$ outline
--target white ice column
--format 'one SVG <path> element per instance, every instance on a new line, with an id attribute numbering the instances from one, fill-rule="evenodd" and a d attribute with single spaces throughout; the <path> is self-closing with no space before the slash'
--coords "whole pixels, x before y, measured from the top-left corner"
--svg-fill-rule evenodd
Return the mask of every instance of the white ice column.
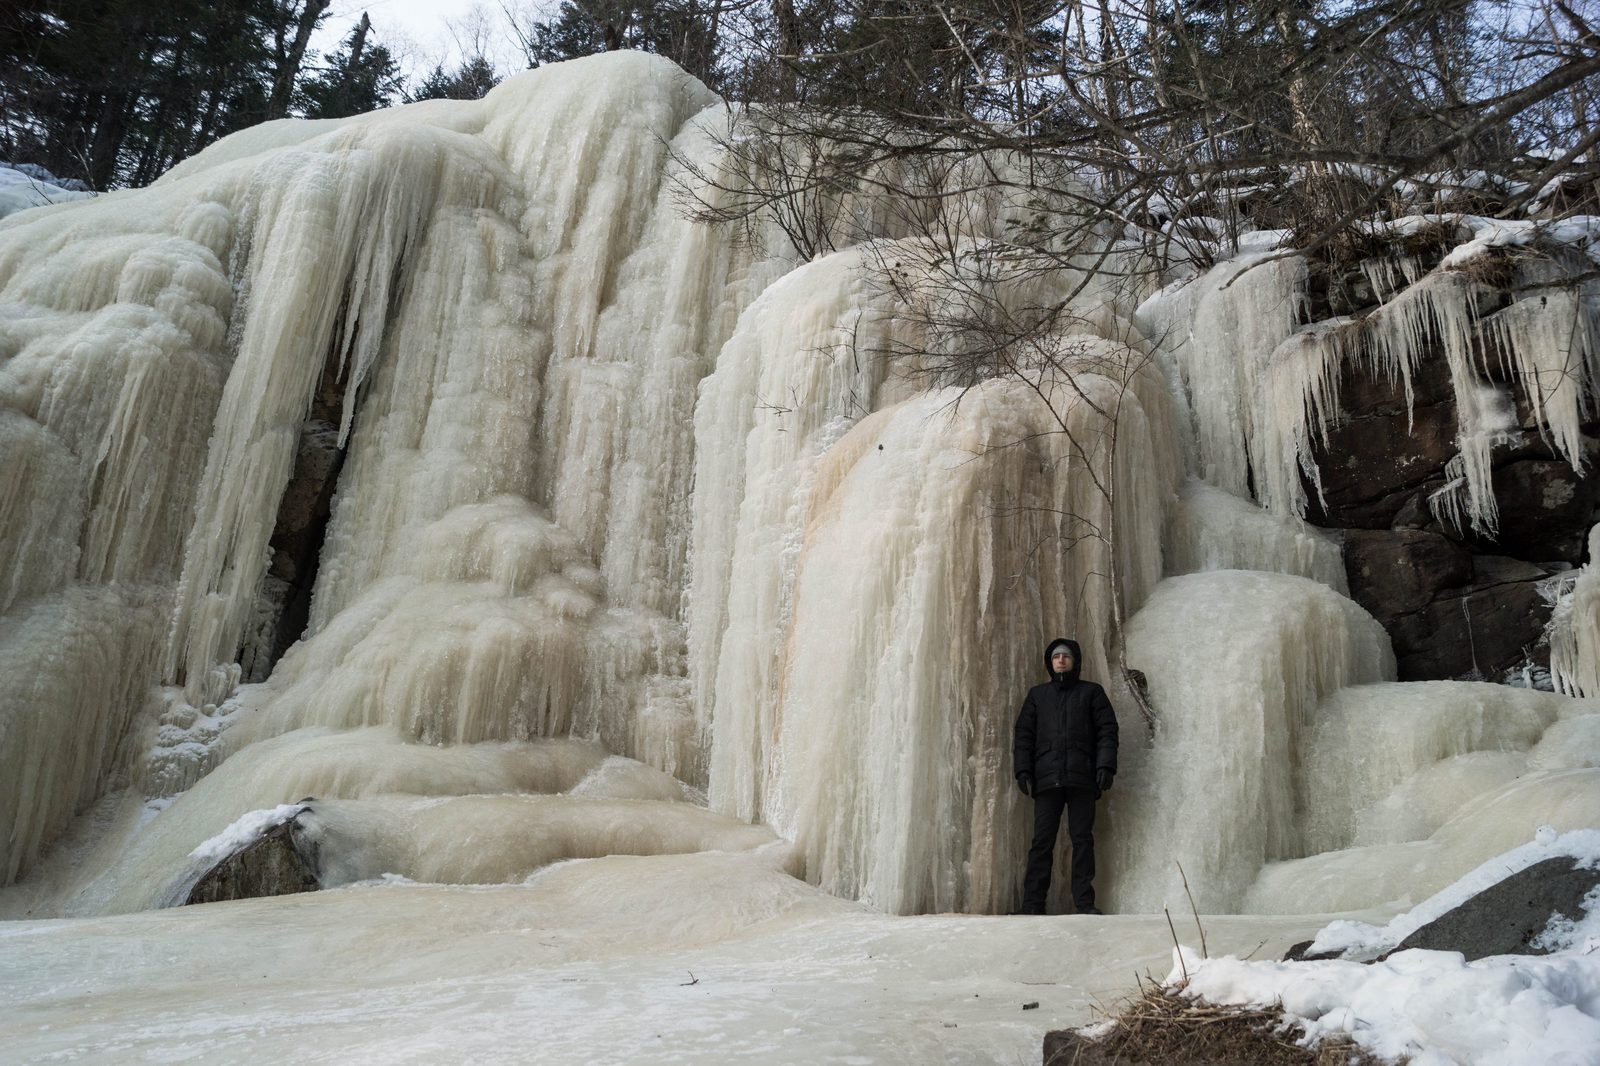
<path id="1" fill-rule="evenodd" d="M 1198 444 L 1198 472 L 1206 480 L 1238 495 L 1249 496 L 1251 442 L 1257 430 L 1255 409 L 1263 371 L 1276 347 L 1293 331 L 1302 313 L 1305 262 L 1294 256 L 1279 258 L 1273 253 L 1252 253 L 1230 260 L 1190 283 L 1197 291 L 1179 298 L 1180 312 L 1169 319 L 1150 310 L 1141 315 L 1141 324 L 1158 334 L 1151 339 L 1170 351 L 1179 369 L 1193 415 Z"/>
<path id="2" fill-rule="evenodd" d="M 1108 680 L 1112 613 L 1107 545 L 1089 530 L 1108 528 L 1110 475 L 1102 417 L 1118 391 L 1110 381 L 1082 375 L 1083 396 L 1051 393 L 1068 434 L 1036 394 L 1015 379 L 927 394 L 870 416 L 829 449 L 814 477 L 798 554 L 791 620 L 781 646 L 753 650 L 775 658 L 782 700 L 770 713 L 762 806 L 766 819 L 800 846 L 809 880 L 890 911 L 1001 910 L 1013 906 L 1026 840 L 1025 813 L 1012 782 L 1011 727 L 1021 696 L 1040 679 L 1043 641 L 1064 632 L 1083 638 L 1086 675 Z M 1162 466 L 1139 419 L 1129 418 L 1118 444 L 1145 470 Z M 1159 557 L 1153 514 L 1142 514 L 1122 534 L 1153 541 L 1131 556 Z M 719 707 L 718 730 L 728 727 L 733 709 Z"/>
<path id="3" fill-rule="evenodd" d="M 775 669 L 792 613 L 793 584 L 815 472 L 821 455 L 877 404 L 896 325 L 889 309 L 872 305 L 863 257 L 853 250 L 814 261 L 775 283 L 747 310 L 702 389 L 697 411 L 692 583 L 688 604 L 690 671 L 701 732 L 710 748 L 710 798 L 715 808 L 747 819 L 760 816 L 762 790 L 769 773 L 780 679 Z"/>
<path id="4" fill-rule="evenodd" d="M 1362 608 L 1326 586 L 1306 578 L 1250 571 L 1213 571 L 1165 580 L 1129 626 L 1127 655 L 1131 666 L 1144 672 L 1160 721 L 1154 744 L 1133 772 L 1120 775 L 1112 801 L 1105 845 L 1110 903 L 1119 910 L 1144 911 L 1185 907 L 1179 862 L 1202 913 L 1236 910 L 1264 861 L 1298 854 L 1295 775 L 1318 701 L 1341 686 L 1391 679 L 1395 666 L 1386 633 Z"/>

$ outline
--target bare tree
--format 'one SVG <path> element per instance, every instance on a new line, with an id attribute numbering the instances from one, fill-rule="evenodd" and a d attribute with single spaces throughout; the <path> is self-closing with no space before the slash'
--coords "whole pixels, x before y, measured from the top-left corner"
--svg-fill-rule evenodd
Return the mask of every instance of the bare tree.
<path id="1" fill-rule="evenodd" d="M 1600 137 L 1587 123 L 1600 77 L 1600 35 L 1563 1 L 1377 0 L 1343 4 L 1299 0 L 862 0 L 850 5 L 788 9 L 802 32 L 742 43 L 785 77 L 750 83 L 766 96 L 732 113 L 719 173 L 693 173 L 699 217 L 758 236 L 775 220 L 799 257 L 889 234 L 911 240 L 869 246 L 873 273 L 918 327 L 916 349 L 869 354 L 912 362 L 944 384 L 971 385 L 997 375 L 1024 381 L 1045 399 L 1101 404 L 1076 378 L 1087 372 L 1122 384 L 1118 400 L 1102 412 L 1111 440 L 1069 442 L 1072 451 L 1113 448 L 1124 400 L 1144 357 L 1131 345 L 1116 367 L 1093 365 L 1072 341 L 1083 286 L 1121 284 L 1138 291 L 1179 261 L 1205 265 L 1251 229 L 1288 229 L 1296 249 L 1325 261 L 1349 253 L 1352 226 L 1416 208 L 1422 198 L 1483 213 L 1525 211 L 1549 180 L 1600 151 Z M 1106 580 L 1117 583 L 1115 530 L 1073 515 L 1071 538 L 1102 539 L 1113 557 Z M 1001 225 L 979 226 L 971 215 L 981 203 L 1000 210 Z M 1094 486 L 1115 515 L 1116 483 L 1107 478 Z M 1065 412 L 1052 408 L 1061 433 L 1074 434 Z"/>

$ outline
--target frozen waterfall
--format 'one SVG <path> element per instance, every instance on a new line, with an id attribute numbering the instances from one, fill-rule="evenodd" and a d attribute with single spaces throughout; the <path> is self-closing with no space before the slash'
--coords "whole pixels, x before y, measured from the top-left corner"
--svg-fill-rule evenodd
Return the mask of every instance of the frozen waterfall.
<path id="1" fill-rule="evenodd" d="M 1493 526 L 1485 451 L 1512 385 L 1574 466 L 1600 348 L 1591 301 L 1569 296 L 1556 323 L 1523 300 L 1480 320 L 1469 281 L 1449 271 L 1404 279 L 1365 323 L 1305 328 L 1300 259 L 1252 252 L 1177 288 L 1128 293 L 1058 281 L 1082 331 L 1053 338 L 1057 364 L 960 386 L 880 353 L 917 344 L 912 321 L 872 272 L 911 237 L 869 199 L 831 204 L 860 242 L 804 259 L 774 222 L 757 236 L 687 219 L 681 201 L 698 173 L 739 180 L 717 147 L 729 117 L 723 103 L 662 58 L 618 52 L 518 75 L 476 102 L 430 101 L 334 123 L 275 122 L 224 139 L 148 188 L 22 212 L 0 223 L 0 884 L 0 915 L 136 911 L 170 901 L 200 846 L 246 813 L 311 797 L 329 884 L 391 876 L 455 884 L 513 883 L 565 858 L 757 851 L 796 876 L 889 913 L 1004 912 L 1016 905 L 1029 819 L 1009 766 L 1011 722 L 1050 635 L 1075 633 L 1123 719 L 1124 769 L 1104 811 L 1103 900 L 1118 911 L 1181 905 L 1180 861 L 1202 910 L 1296 912 L 1364 907 L 1429 891 L 1543 824 L 1600 826 L 1600 707 L 1585 700 L 1474 683 L 1396 684 L 1388 637 L 1347 594 L 1337 543 L 1304 523 L 1313 442 L 1337 410 L 1337 367 L 1354 358 L 1406 380 L 1429 338 L 1446 351 L 1462 414 L 1456 521 Z M 338 478 L 300 639 L 253 683 L 241 665 L 274 574 L 273 533 L 314 403 L 334 411 Z M 1582 575 L 1556 669 L 1591 696 L 1600 648 L 1592 573 Z M 1122 664 L 1142 673 L 1158 724 L 1148 731 Z M 1002 239 L 999 210 L 964 239 Z"/>

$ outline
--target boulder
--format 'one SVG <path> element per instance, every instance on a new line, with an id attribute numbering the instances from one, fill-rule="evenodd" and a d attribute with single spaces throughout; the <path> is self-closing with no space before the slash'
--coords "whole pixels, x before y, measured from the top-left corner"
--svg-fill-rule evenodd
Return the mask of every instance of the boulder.
<path id="1" fill-rule="evenodd" d="M 1583 915 L 1583 899 L 1600 885 L 1600 869 L 1580 867 L 1578 860 L 1563 856 L 1543 860 L 1491 886 L 1408 936 L 1395 950 L 1415 948 L 1461 952 L 1468 961 L 1493 955 L 1549 953 L 1553 946 L 1536 942 L 1556 915 L 1579 921 Z"/>
<path id="2" fill-rule="evenodd" d="M 1537 587 L 1548 574 L 1542 568 L 1517 560 L 1493 556 L 1475 556 L 1473 583 L 1464 589 L 1446 590 L 1418 611 L 1380 619 L 1393 641 L 1399 681 L 1433 680 L 1472 676 L 1494 679 L 1530 658 L 1542 638 L 1551 611 Z"/>
<path id="3" fill-rule="evenodd" d="M 203 875 L 190 891 L 183 903 L 191 904 L 284 895 L 318 890 L 321 886 L 315 871 L 315 856 L 308 853 L 295 839 L 296 820 L 292 818 L 274 827 L 247 845 L 222 859 Z"/>
<path id="4" fill-rule="evenodd" d="M 1343 538 L 1344 560 L 1351 596 L 1381 622 L 1425 608 L 1444 590 L 1468 585 L 1473 579 L 1473 558 L 1466 548 L 1442 535 L 1417 529 L 1348 530 Z"/>

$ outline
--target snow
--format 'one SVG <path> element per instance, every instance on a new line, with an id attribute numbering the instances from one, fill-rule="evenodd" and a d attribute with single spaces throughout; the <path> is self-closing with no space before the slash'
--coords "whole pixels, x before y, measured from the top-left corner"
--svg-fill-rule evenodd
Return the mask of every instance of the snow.
<path id="1" fill-rule="evenodd" d="M 308 808 L 306 804 L 286 804 L 267 809 L 251 811 L 241 816 L 221 832 L 198 845 L 189 855 L 190 859 L 207 867 L 211 866 L 255 841 L 272 829 L 293 819 Z"/>
<path id="2" fill-rule="evenodd" d="M 64 181 L 37 167 L 13 165 L 0 161 L 0 219 L 29 208 L 93 198 L 95 194 L 75 182 Z"/>
<path id="3" fill-rule="evenodd" d="M 1301 963 L 1245 962 L 1229 957 L 1207 960 L 1187 956 L 1187 993 L 1217 1004 L 1280 1005 L 1286 1016 L 1302 1025 L 1310 1041 L 1333 1035 L 1346 1035 L 1373 1054 L 1392 1061 L 1402 1057 L 1419 1066 L 1541 1066 L 1548 1063 L 1589 1066 L 1600 1061 L 1600 960 L 1570 953 L 1539 957 L 1495 957 L 1467 962 L 1456 952 L 1407 950 L 1373 964 L 1336 961 Z M 1168 982 L 1182 981 L 1182 970 L 1176 964 Z"/>
<path id="4" fill-rule="evenodd" d="M 1290 962 L 1248 961 L 1232 956 L 1206 959 L 1187 947 L 1177 949 L 1167 984 L 1192 997 L 1219 1004 L 1276 1006 L 1303 1029 L 1308 1044 L 1332 1035 L 1347 1036 L 1378 1057 L 1444 1066 L 1541 1066 L 1546 1063 L 1589 1064 L 1600 1062 L 1600 905 L 1600 891 L 1586 898 L 1581 916 L 1554 915 L 1542 938 L 1552 953 L 1539 956 L 1497 956 L 1466 962 L 1459 952 L 1409 949 L 1370 963 L 1340 960 Z M 1535 840 L 1483 864 L 1429 899 L 1380 927 L 1340 920 L 1323 929 L 1311 944 L 1311 952 L 1344 951 L 1346 957 L 1373 957 L 1395 948 L 1407 935 L 1508 876 L 1550 857 L 1569 856 L 1590 869 L 1600 864 L 1600 830 L 1588 829 L 1559 834 L 1543 828 Z"/>

